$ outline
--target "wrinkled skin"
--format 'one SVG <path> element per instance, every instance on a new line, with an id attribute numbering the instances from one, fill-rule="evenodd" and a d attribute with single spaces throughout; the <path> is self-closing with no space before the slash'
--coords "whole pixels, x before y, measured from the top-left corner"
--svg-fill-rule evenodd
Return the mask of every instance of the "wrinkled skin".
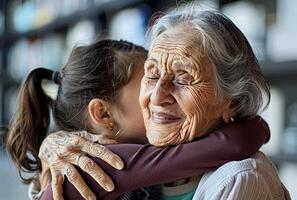
<path id="1" fill-rule="evenodd" d="M 60 131 L 49 135 L 43 142 L 40 149 L 39 156 L 42 162 L 42 172 L 40 176 L 41 188 L 44 189 L 48 184 L 50 173 L 51 173 L 53 196 L 55 200 L 64 198 L 62 194 L 63 190 L 62 185 L 64 181 L 64 174 L 69 181 L 73 184 L 85 199 L 96 199 L 95 195 L 88 187 L 78 172 L 73 165 L 77 165 L 91 176 L 106 190 L 111 192 L 114 188 L 114 184 L 108 175 L 92 160 L 84 155 L 84 153 L 101 159 L 117 169 L 122 169 L 124 165 L 120 157 L 114 154 L 106 148 L 98 143 L 105 144 L 111 144 L 116 142 L 114 140 L 108 139 L 101 135 L 94 135 L 84 131 L 71 133 Z"/>
<path id="2" fill-rule="evenodd" d="M 193 141 L 193 139 L 204 135 L 223 123 L 228 121 L 231 116 L 230 101 L 222 97 L 219 92 L 216 84 L 212 64 L 208 58 L 201 49 L 199 42 L 192 33 L 193 32 L 189 27 L 181 26 L 166 31 L 156 38 L 151 47 L 148 58 L 145 64 L 145 74 L 142 81 L 140 100 L 147 132 L 146 133 L 150 144 L 157 146 L 171 145 Z"/>

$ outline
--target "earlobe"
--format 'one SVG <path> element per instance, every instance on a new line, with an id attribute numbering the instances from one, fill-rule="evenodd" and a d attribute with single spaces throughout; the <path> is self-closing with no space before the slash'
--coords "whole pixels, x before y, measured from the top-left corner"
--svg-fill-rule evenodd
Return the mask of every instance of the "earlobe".
<path id="1" fill-rule="evenodd" d="M 232 102 L 229 102 L 226 107 L 222 114 L 222 119 L 224 123 L 229 123 L 234 121 L 234 104 L 233 106 Z"/>
<path id="2" fill-rule="evenodd" d="M 222 119 L 225 124 L 226 122 L 226 124 L 230 122 L 230 118 L 228 112 L 227 114 L 227 110 L 225 110 L 222 115 Z"/>

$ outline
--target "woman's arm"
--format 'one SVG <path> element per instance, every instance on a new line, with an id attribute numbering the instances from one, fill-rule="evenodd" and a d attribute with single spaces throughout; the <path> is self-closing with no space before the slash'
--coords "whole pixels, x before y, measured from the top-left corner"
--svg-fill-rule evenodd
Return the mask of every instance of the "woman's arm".
<path id="1" fill-rule="evenodd" d="M 112 178 L 115 184 L 115 190 L 110 193 L 105 192 L 89 175 L 81 171 L 81 175 L 90 188 L 96 195 L 100 199 L 116 199 L 126 192 L 140 187 L 167 182 L 182 178 L 201 174 L 213 170 L 226 163 L 233 160 L 240 160 L 249 157 L 258 150 L 264 143 L 268 141 L 270 134 L 269 129 L 265 121 L 259 117 L 249 120 L 243 120 L 229 124 L 218 130 L 211 133 L 205 137 L 190 143 L 160 148 L 149 145 L 123 144 L 117 145 L 108 145 L 107 147 L 122 158 L 125 164 L 125 171 L 119 171 L 115 170 L 107 164 L 98 159 L 93 158 L 95 162 L 99 164 Z M 67 199 L 83 199 L 72 185 L 67 180 L 64 185 L 64 189 L 63 196 Z M 42 199 L 52 199 L 51 189 L 47 189 Z"/>

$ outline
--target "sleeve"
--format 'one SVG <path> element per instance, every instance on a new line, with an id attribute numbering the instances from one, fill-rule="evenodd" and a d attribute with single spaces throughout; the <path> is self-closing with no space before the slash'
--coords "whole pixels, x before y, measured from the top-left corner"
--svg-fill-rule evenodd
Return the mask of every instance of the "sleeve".
<path id="1" fill-rule="evenodd" d="M 117 199 L 124 193 L 141 187 L 173 181 L 178 179 L 201 174 L 213 170 L 230 161 L 244 159 L 255 153 L 263 144 L 269 140 L 270 133 L 266 122 L 259 117 L 250 120 L 246 119 L 226 125 L 222 128 L 211 133 L 204 137 L 190 143 L 182 144 L 175 146 L 169 146 L 164 148 L 160 148 L 149 145 L 126 144 L 112 145 L 108 145 L 108 148 L 121 157 L 125 164 L 125 169 L 121 171 L 116 170 L 97 158 L 91 158 L 111 176 L 115 184 L 115 190 L 110 193 L 105 192 L 89 175 L 79 169 L 82 176 L 92 191 L 96 194 L 99 199 Z M 65 199 L 83 199 L 69 182 L 65 180 L 64 187 L 64 195 Z M 52 199 L 51 189 L 49 187 L 45 192 L 42 199 Z"/>
<path id="2" fill-rule="evenodd" d="M 234 199 L 249 200 L 249 199 L 258 200 L 269 199 L 269 194 L 267 190 L 266 189 L 267 186 L 264 181 L 262 177 L 255 174 L 255 173 L 246 172 L 244 173 L 238 174 L 234 179 L 234 180 L 227 185 L 226 186 L 222 192 L 222 195 L 220 199 L 226 199 L 230 200 Z"/>

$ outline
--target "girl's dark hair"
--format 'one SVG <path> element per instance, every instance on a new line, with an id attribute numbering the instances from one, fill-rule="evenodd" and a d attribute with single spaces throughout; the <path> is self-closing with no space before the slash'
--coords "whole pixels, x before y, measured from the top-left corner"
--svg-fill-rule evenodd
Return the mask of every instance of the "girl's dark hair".
<path id="1" fill-rule="evenodd" d="M 116 101 L 118 90 L 129 81 L 137 67 L 142 67 L 147 56 L 147 52 L 144 48 L 125 41 L 105 40 L 101 40 L 90 45 L 77 47 L 73 49 L 67 62 L 61 71 L 58 80 L 60 81 L 57 98 L 53 101 L 46 96 L 41 86 L 42 80 L 47 79 L 51 80 L 53 75 L 53 71 L 42 68 L 38 68 L 30 72 L 23 83 L 19 92 L 17 112 L 10 125 L 9 133 L 7 143 L 7 148 L 10 156 L 18 168 L 21 177 L 24 183 L 30 183 L 33 178 L 26 178 L 22 176 L 21 172 L 32 172 L 41 171 L 41 164 L 38 155 L 40 146 L 47 134 L 50 120 L 50 112 L 49 108 L 52 107 L 54 118 L 58 128 L 69 131 L 76 130 L 87 130 L 88 126 L 85 113 L 85 109 L 92 98 L 99 98 L 112 103 Z"/>

